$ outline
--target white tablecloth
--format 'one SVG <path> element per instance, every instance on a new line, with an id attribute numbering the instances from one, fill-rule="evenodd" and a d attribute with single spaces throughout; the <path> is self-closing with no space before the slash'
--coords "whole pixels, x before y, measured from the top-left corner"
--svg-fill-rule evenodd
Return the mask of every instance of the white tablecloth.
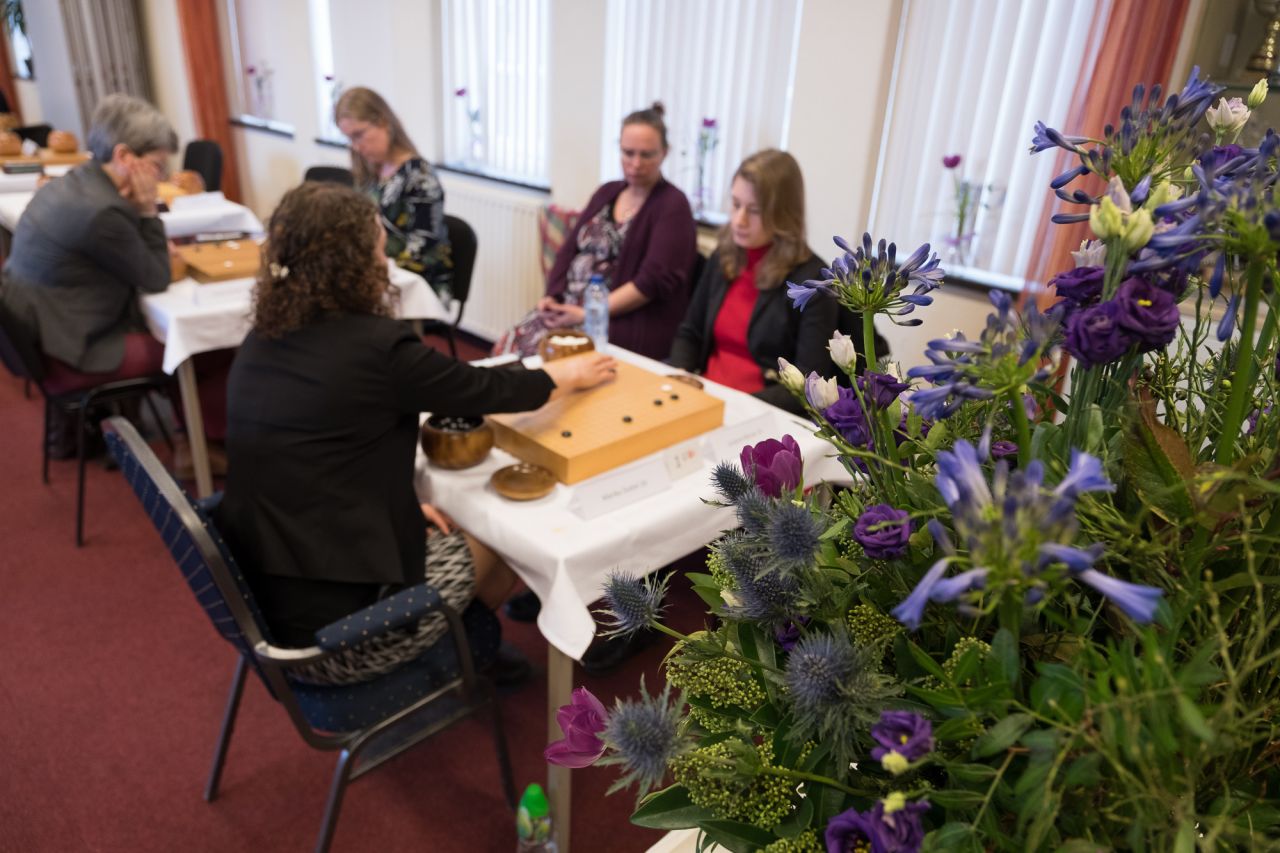
<path id="1" fill-rule="evenodd" d="M 446 511 L 463 528 L 501 554 L 543 602 L 537 625 L 548 641 L 571 658 L 580 659 L 594 636 L 595 624 L 587 605 L 599 598 L 605 578 L 614 569 L 645 575 L 713 541 L 721 531 L 737 526 L 733 510 L 708 506 L 700 500 L 716 497 L 709 480 L 720 448 L 734 463 L 742 446 L 791 433 L 803 450 L 805 483 L 849 480 L 828 443 L 815 437 L 810 423 L 741 392 L 704 380 L 705 391 L 725 400 L 725 425 L 698 438 L 703 464 L 672 482 L 664 491 L 587 521 L 570 509 L 576 491 L 588 488 L 595 478 L 570 486 L 558 484 L 549 496 L 525 503 L 502 499 L 487 482 L 494 471 L 517 460 L 496 447 L 483 464 L 457 472 L 430 466 L 419 449 L 417 474 L 420 496 Z M 659 374 L 675 372 L 668 366 L 614 347 L 610 353 Z M 630 465 L 653 464 L 651 456 Z"/>
<path id="2" fill-rule="evenodd" d="M 165 225 L 166 236 L 170 238 L 188 237 L 203 233 L 224 232 L 243 232 L 254 235 L 263 233 L 262 223 L 247 207 L 227 200 L 219 193 L 206 193 L 194 196 L 179 197 L 174 203 L 174 209 L 160 214 L 160 218 Z M 12 233 L 34 194 L 33 190 L 5 192 L 0 189 L 0 225 Z M 28 177 L 24 176 L 5 176 L 0 177 Z"/>
<path id="3" fill-rule="evenodd" d="M 0 172 L 0 194 L 4 194 L 17 192 L 34 193 L 41 174 L 37 172 L 29 173 L 18 173 L 12 174 Z M 43 174 L 55 177 L 63 175 L 72 167 L 68 165 L 52 165 L 44 167 Z"/>
<path id="4" fill-rule="evenodd" d="M 209 284 L 201 284 L 187 278 L 174 283 L 164 292 L 142 297 L 141 304 L 150 330 L 155 337 L 165 343 L 163 369 L 171 374 L 188 358 L 201 352 L 238 346 L 249 332 L 249 317 L 254 278 L 244 278 Z M 402 269 L 388 260 L 391 283 L 400 290 L 398 316 L 408 319 L 444 319 L 449 315 L 434 291 L 420 275 Z"/>

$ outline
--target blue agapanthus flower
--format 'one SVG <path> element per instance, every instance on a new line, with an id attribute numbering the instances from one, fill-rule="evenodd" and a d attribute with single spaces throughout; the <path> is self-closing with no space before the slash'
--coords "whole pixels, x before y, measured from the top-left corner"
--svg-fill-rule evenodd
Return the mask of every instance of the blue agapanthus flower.
<path id="1" fill-rule="evenodd" d="M 961 439 L 951 451 L 938 454 L 935 484 L 951 513 L 962 554 L 936 519 L 928 527 L 945 555 L 932 566 L 910 594 L 893 611 L 894 616 L 913 630 L 919 627 L 927 603 L 959 601 L 968 611 L 985 612 L 994 607 L 995 601 L 983 601 L 983 589 L 1011 590 L 1029 602 L 1037 602 L 1062 579 L 1074 579 L 1099 591 L 1136 621 L 1151 621 L 1162 591 L 1110 577 L 1092 568 L 1104 551 L 1100 543 L 1078 548 L 1074 543 L 1079 533 L 1076 504 L 1085 493 L 1115 490 L 1096 457 L 1073 450 L 1068 472 L 1054 489 L 1045 487 L 1043 466 L 1038 459 L 1012 472 L 1004 460 L 997 461 L 989 481 L 977 448 Z M 948 577 L 947 573 L 952 566 L 968 566 L 962 572 Z"/>
<path id="2" fill-rule="evenodd" d="M 924 418 L 947 418 L 967 401 L 1020 394 L 1029 383 L 1044 380 L 1050 371 L 1041 363 L 1058 341 L 1059 319 L 1056 314 L 1042 314 L 1032 305 L 1019 323 L 1008 293 L 993 289 L 988 295 L 996 310 L 988 316 L 986 325 L 978 340 L 970 341 L 960 332 L 953 337 L 930 341 L 925 355 L 933 364 L 914 367 L 908 371 L 908 377 L 928 379 L 935 387 L 917 391 L 910 398 L 910 402 Z"/>
<path id="3" fill-rule="evenodd" d="M 897 262 L 897 246 L 882 239 L 874 245 L 870 233 L 864 233 L 861 245 L 853 249 L 842 237 L 835 237 L 834 241 L 844 254 L 834 260 L 831 267 L 821 270 L 822 279 L 787 284 L 787 295 L 800 310 L 820 292 L 833 294 L 842 305 L 857 313 L 866 315 L 883 314 L 898 325 L 920 325 L 919 319 L 902 320 L 898 319 L 913 312 L 915 307 L 932 304 L 932 297 L 927 294 L 940 285 L 944 276 L 936 254 L 931 255 L 929 243 L 922 245 L 903 262 Z"/>

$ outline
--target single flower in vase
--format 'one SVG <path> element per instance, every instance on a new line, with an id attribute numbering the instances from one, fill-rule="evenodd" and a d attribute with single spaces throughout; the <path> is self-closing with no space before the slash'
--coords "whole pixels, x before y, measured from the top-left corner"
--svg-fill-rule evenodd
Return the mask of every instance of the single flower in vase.
<path id="1" fill-rule="evenodd" d="M 982 192 L 981 185 L 964 178 L 958 170 L 963 158 L 958 154 L 944 156 L 942 161 L 945 168 L 953 173 L 955 226 L 953 232 L 946 237 L 946 242 L 955 260 L 962 265 L 970 264 L 975 234 L 973 230 L 974 221 Z"/>
<path id="2" fill-rule="evenodd" d="M 482 159 L 483 151 L 483 139 L 481 121 L 481 112 L 479 108 L 471 106 L 468 88 L 464 86 L 456 89 L 454 95 L 462 105 L 464 113 L 467 117 L 469 134 L 468 155 L 469 159 L 477 162 Z"/>
<path id="3" fill-rule="evenodd" d="M 704 117 L 701 122 L 697 143 L 696 165 L 697 173 L 697 185 L 695 201 L 695 213 L 700 213 L 708 206 L 710 190 L 708 186 L 709 156 L 718 144 L 718 120 L 712 117 Z"/>

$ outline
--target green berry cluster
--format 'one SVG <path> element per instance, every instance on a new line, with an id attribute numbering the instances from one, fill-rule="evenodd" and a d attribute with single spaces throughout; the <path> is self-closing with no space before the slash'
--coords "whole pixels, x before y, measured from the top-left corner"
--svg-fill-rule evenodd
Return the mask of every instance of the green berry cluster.
<path id="1" fill-rule="evenodd" d="M 697 749 L 674 760 L 671 765 L 675 780 L 686 788 L 693 803 L 712 812 L 717 818 L 743 821 L 767 830 L 772 828 L 789 816 L 792 810 L 793 782 L 784 777 L 759 773 L 749 775 L 735 774 L 734 748 L 727 740 Z M 770 740 L 755 746 L 762 766 L 770 766 L 773 756 Z"/>
<path id="2" fill-rule="evenodd" d="M 814 830 L 809 830 L 794 838 L 784 839 L 779 839 L 767 845 L 762 849 L 761 853 L 825 853 L 826 849 L 825 844 L 819 840 L 818 832 Z"/>
<path id="3" fill-rule="evenodd" d="M 734 588 L 735 584 L 734 579 L 730 572 L 725 568 L 723 555 L 718 548 L 712 547 L 706 559 L 706 566 L 708 571 L 722 590 L 729 590 Z"/>
<path id="4" fill-rule="evenodd" d="M 953 681 L 955 672 L 960 661 L 971 648 L 978 648 L 980 660 L 984 660 L 989 653 L 991 648 L 989 644 L 974 637 L 965 637 L 958 640 L 950 656 L 942 665 L 943 670 Z M 926 679 L 923 685 L 926 689 L 942 689 L 944 685 L 938 679 L 930 677 Z M 966 678 L 965 683 L 956 686 L 965 686 L 972 680 Z"/>
<path id="5" fill-rule="evenodd" d="M 705 660 L 692 660 L 675 657 L 667 662 L 667 680 L 674 687 L 684 691 L 689 695 L 707 699 L 716 708 L 734 706 L 750 710 L 759 706 L 765 699 L 764 690 L 755 678 L 750 666 L 740 661 L 724 657 Z"/>
<path id="6" fill-rule="evenodd" d="M 736 722 L 734 718 L 722 715 L 701 707 L 690 706 L 690 717 L 709 734 L 718 734 L 730 731 L 735 728 Z"/>
<path id="7" fill-rule="evenodd" d="M 902 631 L 902 625 L 895 619 L 883 613 L 873 606 L 865 603 L 856 606 L 849 611 L 846 618 L 851 637 L 859 646 L 872 646 L 892 638 Z"/>

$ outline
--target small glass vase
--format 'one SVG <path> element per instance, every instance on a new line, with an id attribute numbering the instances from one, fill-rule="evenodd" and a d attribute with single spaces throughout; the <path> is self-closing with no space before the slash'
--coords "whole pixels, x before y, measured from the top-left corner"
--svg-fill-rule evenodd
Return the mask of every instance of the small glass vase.
<path id="1" fill-rule="evenodd" d="M 950 234 L 943 238 L 943 247 L 942 258 L 943 266 L 960 267 L 972 267 L 976 254 L 977 236 L 975 232 L 968 232 L 962 235 Z"/>

